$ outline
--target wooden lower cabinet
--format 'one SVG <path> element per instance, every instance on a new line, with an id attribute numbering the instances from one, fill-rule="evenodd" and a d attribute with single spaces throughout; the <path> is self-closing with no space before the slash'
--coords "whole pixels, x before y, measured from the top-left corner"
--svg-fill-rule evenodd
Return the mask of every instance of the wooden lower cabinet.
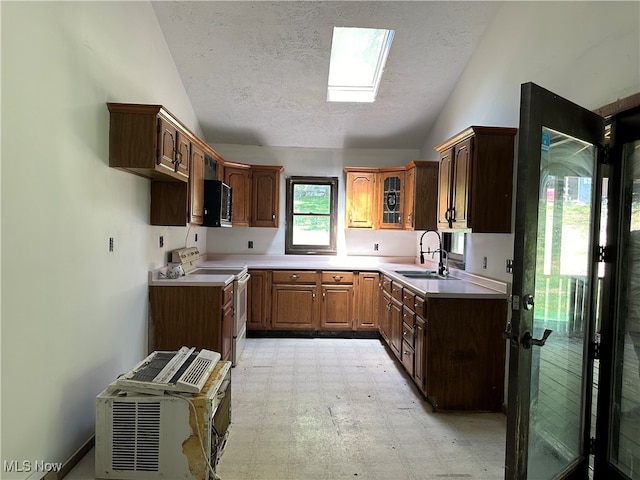
<path id="1" fill-rule="evenodd" d="M 149 295 L 151 320 L 149 336 L 151 350 L 161 350 L 174 351 L 184 346 L 208 349 L 221 353 L 222 360 L 231 360 L 233 306 L 232 283 L 225 287 L 213 286 L 151 286 Z"/>
<path id="2" fill-rule="evenodd" d="M 437 410 L 502 411 L 504 391 L 505 342 L 501 335 L 505 327 L 507 315 L 507 301 L 500 299 L 450 299 L 428 298 L 427 303 L 427 324 L 425 331 L 423 352 L 425 356 L 424 367 L 424 377 L 425 393 Z"/>
<path id="3" fill-rule="evenodd" d="M 414 348 L 414 367 L 413 378 L 419 389 L 425 394 L 425 382 L 424 378 L 425 364 L 425 350 L 426 340 L 425 336 L 426 328 L 426 322 L 423 318 L 416 314 L 415 319 Z"/>
<path id="4" fill-rule="evenodd" d="M 390 346 L 395 355 L 400 359 L 402 358 L 402 307 L 392 296 L 389 308 L 390 312 L 389 320 L 390 326 Z"/>
<path id="5" fill-rule="evenodd" d="M 277 329 L 300 330 L 314 330 L 318 328 L 316 300 L 316 296 L 317 288 L 315 284 L 311 285 L 286 285 L 274 284 L 272 287 L 272 316 L 271 329 Z"/>
<path id="6" fill-rule="evenodd" d="M 359 272 L 355 281 L 355 322 L 354 329 L 359 331 L 374 330 L 378 330 L 379 324 L 379 303 L 380 297 L 379 292 L 380 274 L 377 272 Z"/>
<path id="7" fill-rule="evenodd" d="M 247 314 L 247 326 L 248 330 L 266 330 L 270 328 L 271 300 L 271 273 L 267 270 L 249 270 L 250 277 L 248 286 L 247 305 L 248 309 Z"/>
<path id="8" fill-rule="evenodd" d="M 322 284 L 321 318 L 320 328 L 328 330 L 352 330 L 353 326 L 353 307 L 354 289 L 353 285 L 326 285 Z"/>
<path id="9" fill-rule="evenodd" d="M 247 329 L 252 330 L 354 331 L 378 331 L 379 273 L 373 272 L 294 270 L 252 270 L 250 272 Z"/>
<path id="10" fill-rule="evenodd" d="M 389 347 L 419 388 L 436 410 L 471 411 L 502 411 L 504 391 L 505 343 L 501 335 L 505 327 L 507 315 L 507 303 L 505 299 L 483 299 L 423 297 L 403 286 L 401 295 L 396 283 L 383 276 L 380 285 L 380 334 Z"/>

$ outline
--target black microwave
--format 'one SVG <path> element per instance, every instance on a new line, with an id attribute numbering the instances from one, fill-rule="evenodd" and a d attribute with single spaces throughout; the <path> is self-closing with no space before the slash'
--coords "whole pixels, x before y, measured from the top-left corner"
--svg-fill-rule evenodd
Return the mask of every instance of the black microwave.
<path id="1" fill-rule="evenodd" d="M 204 209 L 203 226 L 210 227 L 231 227 L 232 215 L 232 190 L 230 186 L 219 180 L 204 180 Z"/>

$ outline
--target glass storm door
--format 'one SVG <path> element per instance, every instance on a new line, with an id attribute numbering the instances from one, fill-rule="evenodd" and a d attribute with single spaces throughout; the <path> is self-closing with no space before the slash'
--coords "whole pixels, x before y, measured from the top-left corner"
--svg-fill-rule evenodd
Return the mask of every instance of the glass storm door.
<path id="1" fill-rule="evenodd" d="M 594 309 L 593 294 L 598 282 L 596 257 L 600 219 L 599 199 L 601 195 L 599 156 L 603 150 L 604 119 L 533 84 L 522 84 L 519 137 L 513 288 L 511 325 L 506 334 L 510 341 L 507 434 L 505 480 L 573 478 L 588 478 L 590 415 L 593 359 L 589 352 L 592 345 Z"/>

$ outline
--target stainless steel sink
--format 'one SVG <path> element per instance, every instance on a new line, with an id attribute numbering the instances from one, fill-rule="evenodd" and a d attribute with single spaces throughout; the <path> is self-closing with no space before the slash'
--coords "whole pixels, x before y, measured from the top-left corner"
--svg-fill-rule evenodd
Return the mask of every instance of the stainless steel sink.
<path id="1" fill-rule="evenodd" d="M 434 270 L 400 270 L 395 272 L 407 278 L 423 279 L 444 280 L 457 280 L 458 278 L 450 276 L 446 276 L 438 274 L 438 272 Z"/>

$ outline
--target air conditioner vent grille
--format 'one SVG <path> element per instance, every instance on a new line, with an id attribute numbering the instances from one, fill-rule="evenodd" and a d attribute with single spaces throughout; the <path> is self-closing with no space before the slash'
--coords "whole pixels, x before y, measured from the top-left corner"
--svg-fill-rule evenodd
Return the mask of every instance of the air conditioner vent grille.
<path id="1" fill-rule="evenodd" d="M 160 402 L 141 402 L 137 403 L 123 402 L 113 402 L 112 468 L 116 470 L 131 471 L 148 471 L 155 472 L 159 470 L 160 433 Z"/>

